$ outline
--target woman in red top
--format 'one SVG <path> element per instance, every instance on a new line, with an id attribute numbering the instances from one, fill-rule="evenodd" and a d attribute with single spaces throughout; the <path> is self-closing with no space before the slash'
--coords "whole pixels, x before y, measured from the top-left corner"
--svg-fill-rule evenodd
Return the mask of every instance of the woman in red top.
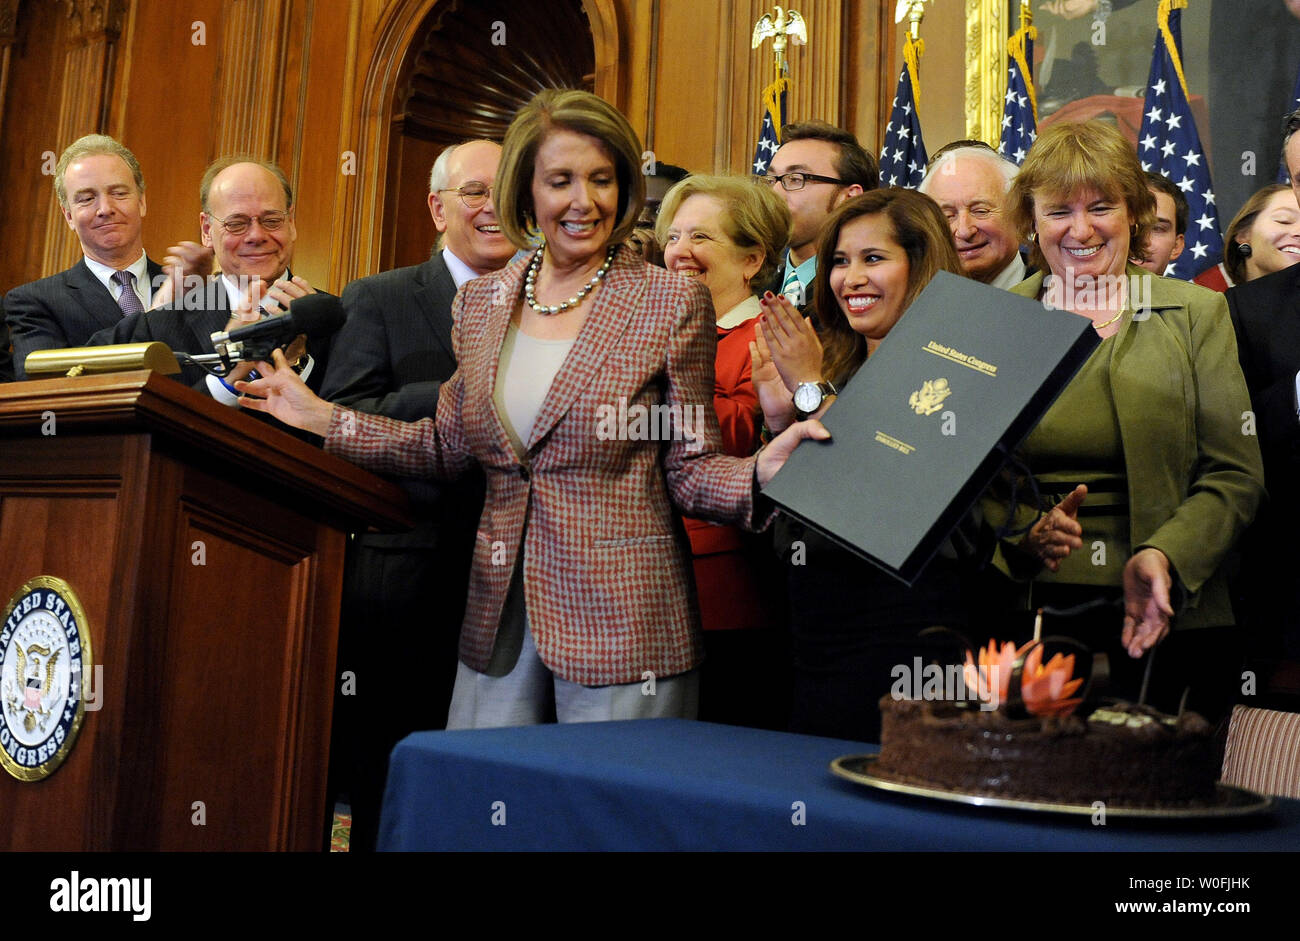
<path id="1" fill-rule="evenodd" d="M 751 455 L 759 448 L 760 412 L 752 381 L 750 347 L 760 309 L 754 286 L 769 283 L 791 234 L 791 216 L 785 204 L 770 188 L 757 186 L 748 178 L 736 176 L 691 176 L 675 185 L 666 195 L 659 214 L 656 235 L 664 251 L 666 269 L 704 284 L 711 294 L 717 325 L 714 401 L 726 453 L 739 457 Z M 782 704 L 768 683 L 762 700 L 745 695 L 757 670 L 770 677 L 772 668 L 786 660 L 772 628 L 785 604 L 762 586 L 776 583 L 759 574 L 768 560 L 752 536 L 734 528 L 685 517 L 685 526 L 690 539 L 707 657 L 701 684 L 701 718 L 757 725 L 783 726 Z"/>

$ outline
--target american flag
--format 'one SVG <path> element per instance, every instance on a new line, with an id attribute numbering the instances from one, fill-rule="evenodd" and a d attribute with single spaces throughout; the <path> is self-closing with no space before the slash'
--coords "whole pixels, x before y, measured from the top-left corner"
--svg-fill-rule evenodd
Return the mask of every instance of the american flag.
<path id="1" fill-rule="evenodd" d="M 880 182 L 882 187 L 897 186 L 915 189 L 923 177 L 928 160 L 916 107 L 917 94 L 914 86 L 913 65 L 919 58 L 919 42 L 915 48 L 909 36 L 904 51 L 905 63 L 892 104 L 891 115 L 885 131 L 883 146 L 880 157 Z"/>
<path id="2" fill-rule="evenodd" d="M 753 163 L 753 174 L 760 176 L 764 175 L 772 159 L 780 145 L 780 129 L 785 124 L 787 79 L 779 78 L 763 90 L 763 118 Z"/>
<path id="3" fill-rule="evenodd" d="M 1037 30 L 1031 25 L 1022 25 L 1008 41 L 1009 66 L 1007 91 L 1004 97 L 1004 114 L 1002 120 L 999 153 L 1019 165 L 1023 164 L 1026 155 L 1036 138 L 1036 96 L 1032 80 L 1032 45 Z"/>
<path id="4" fill-rule="evenodd" d="M 1189 204 L 1186 249 L 1165 271 L 1166 276 L 1187 280 L 1221 261 L 1223 244 L 1207 161 L 1189 105 L 1182 67 L 1181 44 L 1181 8 L 1185 8 L 1187 0 L 1163 0 L 1157 14 L 1159 25 L 1144 106 L 1144 116 L 1139 134 L 1138 154 L 1144 169 L 1165 175 L 1181 189 Z"/>

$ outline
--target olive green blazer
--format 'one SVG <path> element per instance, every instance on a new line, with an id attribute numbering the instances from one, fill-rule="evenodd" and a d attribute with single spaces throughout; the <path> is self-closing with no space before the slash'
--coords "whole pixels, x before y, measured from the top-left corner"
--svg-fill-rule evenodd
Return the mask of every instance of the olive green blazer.
<path id="1" fill-rule="evenodd" d="M 1126 275 L 1150 278 L 1150 308 L 1125 313 L 1117 334 L 1109 342 L 1109 374 L 1125 459 L 1129 496 L 1131 551 L 1154 546 L 1168 557 L 1175 580 L 1175 628 L 1222 626 L 1234 623 L 1223 564 L 1255 514 L 1264 492 L 1262 463 L 1246 386 L 1239 364 L 1234 331 L 1223 295 L 1190 283 L 1157 277 L 1130 263 Z M 1008 514 L 995 489 L 985 496 L 984 517 L 994 526 Z M 993 562 L 1007 574 L 1016 574 L 1021 553 L 1001 544 Z M 1011 289 L 1014 293 L 1036 299 L 1045 277 L 1041 271 Z M 1022 502 L 1017 508 L 1015 526 L 1025 526 L 1033 520 L 1038 510 Z M 1146 301 L 1146 289 L 1130 294 L 1133 301 Z"/>

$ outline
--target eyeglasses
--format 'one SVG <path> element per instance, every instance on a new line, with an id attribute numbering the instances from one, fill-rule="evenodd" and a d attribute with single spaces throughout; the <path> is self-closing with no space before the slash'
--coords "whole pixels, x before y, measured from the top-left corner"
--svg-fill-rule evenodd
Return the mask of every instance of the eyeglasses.
<path id="1" fill-rule="evenodd" d="M 492 186 L 476 181 L 470 181 L 457 188 L 438 189 L 438 193 L 447 192 L 456 192 L 465 207 L 471 209 L 478 208 L 485 204 L 491 194 Z"/>
<path id="2" fill-rule="evenodd" d="M 778 181 L 786 191 L 792 192 L 802 190 L 807 182 L 816 182 L 840 185 L 846 185 L 843 180 L 815 174 L 800 172 L 790 172 L 780 175 L 764 175 L 757 178 L 773 187 Z"/>
<path id="3" fill-rule="evenodd" d="M 254 218 L 241 214 L 232 215 L 224 219 L 214 219 L 227 233 L 237 236 L 244 234 L 248 231 L 253 221 L 257 221 L 263 230 L 270 232 L 276 231 L 283 227 L 289 217 L 288 213 L 280 211 L 271 211 Z"/>
<path id="4" fill-rule="evenodd" d="M 997 208 L 984 206 L 975 206 L 973 207 L 961 207 L 957 210 L 950 207 L 943 209 L 943 213 L 946 219 L 951 223 L 957 219 L 961 211 L 967 212 L 970 217 L 978 221 L 986 221 L 1000 212 Z"/>

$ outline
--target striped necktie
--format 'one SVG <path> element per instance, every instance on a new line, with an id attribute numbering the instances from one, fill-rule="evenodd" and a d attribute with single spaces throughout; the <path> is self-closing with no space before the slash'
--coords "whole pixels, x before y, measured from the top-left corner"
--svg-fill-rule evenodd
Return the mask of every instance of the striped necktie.
<path id="1" fill-rule="evenodd" d="M 791 262 L 787 261 L 787 269 L 781 293 L 797 307 L 803 307 L 805 300 L 804 287 L 797 274 L 797 269 Z"/>
<path id="2" fill-rule="evenodd" d="M 122 287 L 117 301 L 125 316 L 126 315 L 142 312 L 144 308 L 134 288 L 135 276 L 129 269 L 114 272 L 110 279 Z"/>

